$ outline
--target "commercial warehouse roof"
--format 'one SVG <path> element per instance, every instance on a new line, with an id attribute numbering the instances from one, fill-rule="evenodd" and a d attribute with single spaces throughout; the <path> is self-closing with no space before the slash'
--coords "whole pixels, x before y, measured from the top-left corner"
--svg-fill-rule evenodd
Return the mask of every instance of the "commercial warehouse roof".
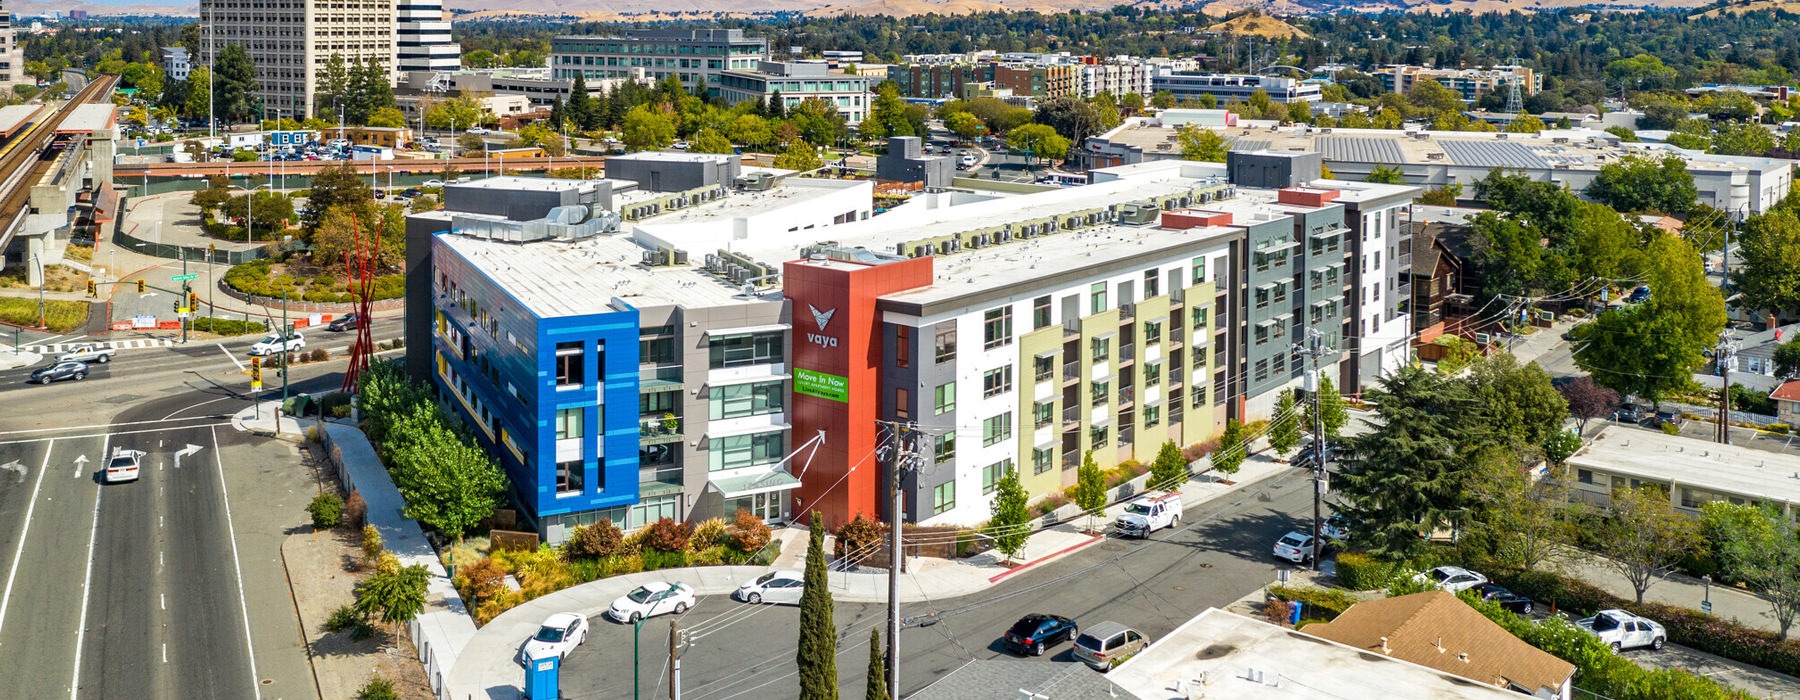
<path id="1" fill-rule="evenodd" d="M 1728 445 L 1623 426 L 1609 426 L 1596 435 L 1589 443 L 1566 461 L 1573 468 L 1589 468 L 1610 474 L 1728 494 L 1771 503 L 1800 504 L 1800 456 L 1735 445 Z"/>

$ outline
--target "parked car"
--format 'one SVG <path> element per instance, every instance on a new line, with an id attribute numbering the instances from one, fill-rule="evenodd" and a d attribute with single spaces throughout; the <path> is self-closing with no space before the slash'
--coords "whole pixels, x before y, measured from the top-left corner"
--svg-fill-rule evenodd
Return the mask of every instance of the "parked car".
<path id="1" fill-rule="evenodd" d="M 1290 461 L 1290 465 L 1301 468 L 1310 469 L 1315 469 L 1318 450 L 1311 441 L 1302 446 Z M 1328 464 L 1339 459 L 1342 453 L 1342 444 L 1327 440 L 1324 447 L 1325 456 Z"/>
<path id="2" fill-rule="evenodd" d="M 422 183 L 422 187 L 431 188 L 440 188 L 444 186 L 444 181 L 437 179 L 428 179 Z"/>
<path id="3" fill-rule="evenodd" d="M 57 356 L 56 362 L 97 362 L 103 364 L 109 362 L 116 353 L 115 349 L 96 343 L 82 343 L 74 346 L 68 351 Z"/>
<path id="4" fill-rule="evenodd" d="M 977 157 L 973 154 L 963 154 L 959 161 L 959 166 L 966 169 L 975 167 L 977 163 Z"/>
<path id="5" fill-rule="evenodd" d="M 490 133 L 489 130 L 483 127 L 471 127 L 466 130 L 466 133 L 480 136 Z"/>
<path id="6" fill-rule="evenodd" d="M 1659 428 L 1665 424 L 1672 425 L 1678 428 L 1684 423 L 1684 417 L 1681 411 L 1674 409 L 1663 409 L 1657 411 L 1651 420 L 1651 426 Z"/>
<path id="7" fill-rule="evenodd" d="M 109 483 L 115 483 L 129 481 L 135 481 L 140 477 L 141 452 L 120 447 L 115 447 L 106 465 L 104 472 L 104 482 Z"/>
<path id="8" fill-rule="evenodd" d="M 1155 530 L 1178 524 L 1182 513 L 1181 494 L 1157 491 L 1151 491 L 1145 493 L 1126 506 L 1125 512 L 1121 514 L 1115 523 L 1115 527 L 1122 535 L 1147 538 Z"/>
<path id="9" fill-rule="evenodd" d="M 1057 615 L 1033 613 L 1020 618 L 1003 636 L 1003 645 L 1024 655 L 1041 656 L 1048 647 L 1067 641 L 1074 641 L 1080 634 L 1079 625 L 1072 619 Z"/>
<path id="10" fill-rule="evenodd" d="M 1665 643 L 1667 636 L 1663 626 L 1648 619 L 1623 610 L 1611 609 L 1600 611 L 1594 616 L 1578 620 L 1576 626 L 1598 637 L 1616 652 L 1631 648 L 1646 647 L 1661 651 Z"/>
<path id="11" fill-rule="evenodd" d="M 1077 636 L 1073 651 L 1074 655 L 1092 668 L 1105 672 L 1135 655 L 1149 644 L 1149 639 L 1142 633 L 1116 622 L 1105 621 L 1091 627 Z"/>
<path id="12" fill-rule="evenodd" d="M 278 333 L 270 333 L 261 340 L 251 346 L 247 353 L 252 356 L 265 356 L 302 350 L 305 346 L 305 340 L 302 334 L 297 331 L 285 337 Z"/>
<path id="13" fill-rule="evenodd" d="M 676 150 L 687 150 L 692 147 L 687 141 L 675 141 L 671 147 Z"/>
<path id="14" fill-rule="evenodd" d="M 77 361 L 59 362 L 52 365 L 38 369 L 32 372 L 28 380 L 33 383 L 46 384 L 65 379 L 84 380 L 88 371 L 88 364 Z"/>
<path id="15" fill-rule="evenodd" d="M 327 326 L 327 330 L 336 332 L 340 332 L 352 329 L 357 329 L 360 325 L 360 318 L 356 312 L 350 312 L 341 317 L 332 320 Z"/>
<path id="16" fill-rule="evenodd" d="M 1295 531 L 1291 531 L 1280 538 L 1273 548 L 1274 556 L 1299 564 L 1304 564 L 1313 558 L 1313 536 Z"/>
<path id="17" fill-rule="evenodd" d="M 589 630 L 589 624 L 586 618 L 578 613 L 563 612 L 553 614 L 546 618 L 534 635 L 525 641 L 520 650 L 520 660 L 527 663 L 534 658 L 541 658 L 554 655 L 564 659 L 578 646 L 584 642 Z"/>
<path id="18" fill-rule="evenodd" d="M 1627 296 L 1626 301 L 1630 303 L 1641 303 L 1650 299 L 1651 295 L 1651 288 L 1648 286 L 1638 286 Z"/>
<path id="19" fill-rule="evenodd" d="M 785 603 L 798 605 L 804 589 L 803 573 L 791 570 L 779 570 L 764 574 L 755 579 L 740 586 L 733 592 L 732 597 L 738 600 L 753 604 L 768 603 Z"/>
<path id="20" fill-rule="evenodd" d="M 665 613 L 683 614 L 695 604 L 696 597 L 692 588 L 682 583 L 649 582 L 614 601 L 605 614 L 611 619 L 624 623 L 633 623 L 646 618 Z"/>
<path id="21" fill-rule="evenodd" d="M 1348 540 L 1349 534 L 1349 521 L 1343 514 L 1337 513 L 1328 517 L 1321 525 L 1321 533 L 1327 540 L 1336 541 Z"/>
<path id="22" fill-rule="evenodd" d="M 402 197 L 411 198 L 416 198 L 424 194 L 423 190 L 416 188 L 407 188 L 400 193 Z"/>
<path id="23" fill-rule="evenodd" d="M 1493 583 L 1484 583 L 1473 587 L 1483 599 L 1498 603 L 1504 608 L 1521 615 L 1530 615 L 1534 608 L 1534 601 L 1530 598 Z"/>
<path id="24" fill-rule="evenodd" d="M 1435 585 L 1439 588 L 1453 593 L 1472 588 L 1488 582 L 1488 578 L 1481 574 L 1461 567 L 1451 566 L 1441 566 L 1419 574 L 1414 577 L 1415 581 L 1428 582 Z"/>
<path id="25" fill-rule="evenodd" d="M 1619 406 L 1614 412 L 1613 417 L 1616 422 L 1636 424 L 1642 422 L 1646 416 L 1647 412 L 1644 408 L 1631 403 L 1627 403 Z"/>

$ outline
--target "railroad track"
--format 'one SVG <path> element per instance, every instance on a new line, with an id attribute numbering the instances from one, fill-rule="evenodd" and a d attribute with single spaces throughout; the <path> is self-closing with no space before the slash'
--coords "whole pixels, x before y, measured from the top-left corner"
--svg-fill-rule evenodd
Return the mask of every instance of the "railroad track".
<path id="1" fill-rule="evenodd" d="M 31 186 L 53 165 L 54 159 L 43 159 L 42 154 L 55 136 L 56 127 L 80 105 L 105 101 L 111 94 L 119 76 L 103 75 L 89 83 L 71 99 L 46 114 L 42 111 L 16 136 L 0 150 L 0 189 L 5 191 L 0 198 L 0 216 L 5 223 L 0 232 L 0 249 L 4 249 L 29 212 L 28 202 Z"/>

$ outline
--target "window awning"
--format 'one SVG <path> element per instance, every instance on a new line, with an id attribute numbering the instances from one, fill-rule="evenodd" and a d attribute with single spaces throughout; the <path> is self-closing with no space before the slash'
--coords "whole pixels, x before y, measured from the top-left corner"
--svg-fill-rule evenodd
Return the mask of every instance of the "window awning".
<path id="1" fill-rule="evenodd" d="M 1298 241 L 1288 240 L 1283 242 L 1273 244 L 1256 249 L 1252 252 L 1259 255 L 1268 255 L 1298 247 Z"/>
<path id="2" fill-rule="evenodd" d="M 727 328 L 716 328 L 706 330 L 703 335 L 710 338 L 718 338 L 786 331 L 791 328 L 791 324 L 770 324 L 758 326 Z"/>
<path id="3" fill-rule="evenodd" d="M 706 488 L 720 493 L 724 498 L 737 498 L 770 492 L 795 489 L 801 485 L 800 480 L 790 474 L 783 467 L 777 467 L 767 472 L 742 476 L 738 476 L 709 480 Z"/>
<path id="4" fill-rule="evenodd" d="M 1033 356 L 1036 358 L 1052 358 L 1064 352 L 1060 346 L 1058 348 L 1037 353 Z"/>
<path id="5" fill-rule="evenodd" d="M 709 428 L 702 436 L 704 440 L 710 440 L 731 437 L 789 430 L 792 426 L 784 422 L 759 423 L 749 420 L 737 419 L 711 420 Z"/>

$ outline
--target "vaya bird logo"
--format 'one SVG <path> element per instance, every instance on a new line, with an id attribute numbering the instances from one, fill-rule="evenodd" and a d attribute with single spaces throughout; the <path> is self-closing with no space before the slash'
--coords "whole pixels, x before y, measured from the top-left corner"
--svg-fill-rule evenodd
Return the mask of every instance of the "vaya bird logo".
<path id="1" fill-rule="evenodd" d="M 836 312 L 837 308 L 822 311 L 812 304 L 807 305 L 815 320 L 819 333 L 806 333 L 807 341 L 823 348 L 833 348 L 838 347 L 838 339 L 823 334 Z"/>

